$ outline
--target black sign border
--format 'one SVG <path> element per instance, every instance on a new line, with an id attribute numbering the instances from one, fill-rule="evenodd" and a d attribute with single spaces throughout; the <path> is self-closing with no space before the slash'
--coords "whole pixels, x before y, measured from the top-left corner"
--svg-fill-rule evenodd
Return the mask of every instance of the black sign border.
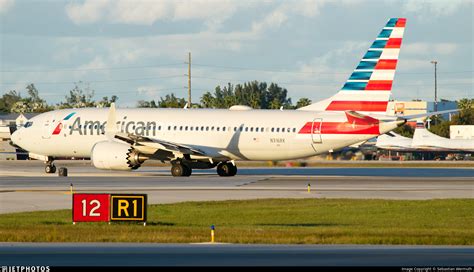
<path id="1" fill-rule="evenodd" d="M 110 222 L 147 222 L 147 209 L 148 207 L 147 194 L 110 194 Z M 143 216 L 144 217 L 135 219 L 136 218 L 128 219 L 114 219 L 113 216 L 113 208 L 114 206 L 113 201 L 113 197 L 143 197 Z"/>

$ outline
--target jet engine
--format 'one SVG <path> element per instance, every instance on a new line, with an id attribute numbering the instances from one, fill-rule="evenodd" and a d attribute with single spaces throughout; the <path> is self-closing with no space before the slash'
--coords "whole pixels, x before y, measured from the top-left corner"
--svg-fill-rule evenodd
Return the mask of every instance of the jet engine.
<path id="1" fill-rule="evenodd" d="M 138 153 L 133 147 L 128 144 L 124 143 L 115 142 L 107 141 L 103 141 L 95 144 L 92 149 L 91 155 L 91 159 L 92 163 L 96 168 L 108 170 L 133 170 L 138 169 L 143 162 L 149 158 L 142 154 Z"/>

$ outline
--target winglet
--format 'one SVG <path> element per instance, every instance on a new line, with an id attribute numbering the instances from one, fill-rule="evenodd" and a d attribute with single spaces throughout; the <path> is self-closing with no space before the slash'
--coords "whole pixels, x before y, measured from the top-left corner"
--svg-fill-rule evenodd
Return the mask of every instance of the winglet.
<path id="1" fill-rule="evenodd" d="M 117 120 L 116 115 L 115 103 L 111 103 L 108 114 L 107 123 L 105 129 L 105 133 L 108 139 L 113 139 L 117 131 L 116 120 Z"/>

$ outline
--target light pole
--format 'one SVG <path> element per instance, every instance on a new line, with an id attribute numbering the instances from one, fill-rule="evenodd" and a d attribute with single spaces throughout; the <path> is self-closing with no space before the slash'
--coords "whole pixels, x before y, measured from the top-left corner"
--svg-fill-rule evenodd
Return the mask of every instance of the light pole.
<path id="1" fill-rule="evenodd" d="M 435 82 L 435 93 L 434 108 L 434 112 L 438 111 L 437 110 L 437 64 L 438 62 L 434 60 L 430 62 L 433 64 L 434 64 L 435 70 L 434 74 Z"/>

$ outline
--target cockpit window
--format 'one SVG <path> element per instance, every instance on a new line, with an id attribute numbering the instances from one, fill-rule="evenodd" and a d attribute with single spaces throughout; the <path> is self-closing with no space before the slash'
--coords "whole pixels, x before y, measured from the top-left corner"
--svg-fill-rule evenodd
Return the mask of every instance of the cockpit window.
<path id="1" fill-rule="evenodd" d="M 27 128 L 32 126 L 33 124 L 33 122 L 31 121 L 29 121 L 25 123 L 24 127 Z"/>

